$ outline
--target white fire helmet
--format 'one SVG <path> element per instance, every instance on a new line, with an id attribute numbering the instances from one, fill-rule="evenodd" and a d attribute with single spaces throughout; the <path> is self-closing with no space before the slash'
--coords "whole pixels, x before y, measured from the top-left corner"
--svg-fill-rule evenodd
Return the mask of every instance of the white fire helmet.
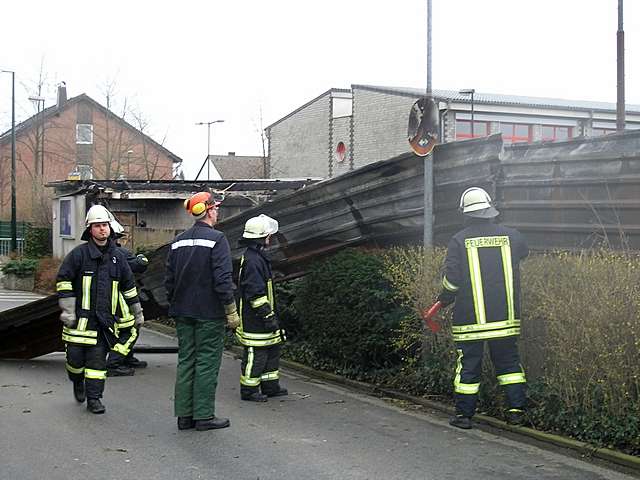
<path id="1" fill-rule="evenodd" d="M 500 214 L 498 210 L 493 207 L 491 198 L 487 192 L 483 189 L 478 187 L 471 187 L 464 191 L 461 196 L 459 207 L 463 214 L 475 218 L 493 218 Z"/>
<path id="2" fill-rule="evenodd" d="M 110 222 L 110 226 L 113 233 L 117 237 L 123 236 L 124 234 L 124 227 L 114 218 L 116 217 L 112 217 L 112 219 Z"/>
<path id="3" fill-rule="evenodd" d="M 260 214 L 259 216 L 248 219 L 245 225 L 242 237 L 248 239 L 252 239 L 263 238 L 277 233 L 279 226 L 276 220 L 264 214 Z"/>
<path id="4" fill-rule="evenodd" d="M 93 205 L 87 213 L 86 218 L 86 227 L 90 227 L 91 224 L 98 223 L 109 223 L 113 220 L 113 216 L 111 214 L 104 206 L 100 205 Z"/>

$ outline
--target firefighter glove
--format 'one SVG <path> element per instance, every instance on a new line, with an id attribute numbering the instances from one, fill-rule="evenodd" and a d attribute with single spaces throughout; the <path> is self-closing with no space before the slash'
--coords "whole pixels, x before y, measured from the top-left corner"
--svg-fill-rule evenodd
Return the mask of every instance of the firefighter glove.
<path id="1" fill-rule="evenodd" d="M 437 297 L 437 301 L 441 302 L 443 307 L 446 307 L 451 304 L 455 302 L 455 294 L 452 293 L 448 291 L 444 291 Z"/>
<path id="2" fill-rule="evenodd" d="M 130 306 L 131 310 L 134 316 L 134 323 L 136 327 L 139 327 L 143 325 L 145 321 L 143 314 L 143 310 L 140 303 L 136 302 Z"/>
<path id="3" fill-rule="evenodd" d="M 59 306 L 62 311 L 60 315 L 60 320 L 66 327 L 71 328 L 75 326 L 77 322 L 76 312 L 75 314 L 76 298 L 74 297 L 64 297 L 58 299 Z"/>
<path id="4" fill-rule="evenodd" d="M 275 313 L 272 312 L 264 318 L 264 323 L 266 330 L 273 332 L 275 332 L 279 327 L 277 318 L 275 314 Z"/>
<path id="5" fill-rule="evenodd" d="M 225 310 L 225 314 L 227 322 L 227 327 L 232 330 L 236 329 L 240 325 L 240 321 L 235 302 L 224 306 Z"/>

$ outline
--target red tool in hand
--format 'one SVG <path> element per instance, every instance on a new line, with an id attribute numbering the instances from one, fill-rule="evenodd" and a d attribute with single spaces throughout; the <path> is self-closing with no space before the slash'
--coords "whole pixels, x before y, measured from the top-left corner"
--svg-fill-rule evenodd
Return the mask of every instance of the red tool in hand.
<path id="1" fill-rule="evenodd" d="M 442 301 L 438 301 L 432 305 L 429 309 L 422 312 L 422 317 L 426 325 L 433 333 L 437 333 L 441 329 L 441 325 L 436 321 L 433 318 L 443 306 Z"/>

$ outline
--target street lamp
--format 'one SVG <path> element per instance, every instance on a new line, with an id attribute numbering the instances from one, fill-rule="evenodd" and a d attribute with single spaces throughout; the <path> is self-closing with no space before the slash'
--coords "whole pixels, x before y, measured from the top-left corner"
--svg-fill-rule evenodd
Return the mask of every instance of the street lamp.
<path id="1" fill-rule="evenodd" d="M 28 99 L 33 102 L 37 104 L 37 114 L 39 117 L 42 112 L 41 119 L 41 126 L 43 132 L 39 133 L 39 127 L 37 127 L 36 134 L 36 174 L 38 170 L 38 159 L 40 164 L 39 166 L 42 179 L 44 179 L 44 150 L 45 152 L 44 143 L 45 130 L 44 113 L 45 108 L 44 106 L 45 98 L 40 96 L 29 96 Z M 38 158 L 38 153 L 40 154 L 40 158 Z M 41 107 L 41 102 L 42 104 L 42 110 Z"/>
<path id="2" fill-rule="evenodd" d="M 474 99 L 475 89 L 463 89 L 459 91 L 459 94 L 464 95 L 470 95 L 471 103 L 471 137 L 474 138 Z"/>
<path id="3" fill-rule="evenodd" d="M 207 125 L 207 130 L 208 134 L 207 139 L 208 146 L 207 151 L 207 156 L 200 169 L 196 177 L 197 181 L 204 167 L 205 163 L 207 164 L 207 179 L 210 180 L 210 165 L 209 161 L 210 153 L 210 133 L 211 125 L 217 123 L 223 123 L 225 120 L 213 120 L 215 121 L 203 122 L 197 122 L 196 125 Z"/>
<path id="4" fill-rule="evenodd" d="M 16 159 L 15 114 L 15 71 L 3 70 L 0 69 L 0 73 L 10 73 L 12 77 L 12 120 L 11 137 L 12 141 L 11 172 L 11 247 L 11 251 L 14 252 L 17 250 L 17 235 L 16 212 Z"/>

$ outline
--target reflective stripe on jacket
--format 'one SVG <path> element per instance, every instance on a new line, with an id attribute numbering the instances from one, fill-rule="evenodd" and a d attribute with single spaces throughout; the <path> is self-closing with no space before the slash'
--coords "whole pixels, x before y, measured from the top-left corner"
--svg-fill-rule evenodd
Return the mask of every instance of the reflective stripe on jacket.
<path id="1" fill-rule="evenodd" d="M 282 333 L 279 328 L 274 331 L 266 326 L 266 322 L 270 323 L 276 318 L 275 307 L 275 298 L 273 288 L 271 265 L 263 250 L 263 246 L 256 243 L 250 243 L 241 260 L 238 284 L 240 298 L 238 311 L 241 319 L 240 325 L 236 330 L 236 337 L 240 344 L 246 346 L 263 347 L 282 343 Z"/>
<path id="2" fill-rule="evenodd" d="M 118 313 L 121 302 L 128 307 L 139 301 L 131 270 L 127 263 L 125 255 L 116 248 L 113 242 L 110 238 L 103 253 L 92 240 L 74 248 L 64 259 L 57 276 L 57 291 L 59 297 L 75 297 L 77 323 L 74 328 L 63 327 L 62 341 L 83 345 L 96 345 L 98 332 L 102 330 L 109 333 L 109 339 L 115 339 L 115 327 L 119 319 Z"/>
<path id="3" fill-rule="evenodd" d="M 442 283 L 444 295 L 455 300 L 452 330 L 454 341 L 485 340 L 520 335 L 520 285 L 519 262 L 528 255 L 528 248 L 522 235 L 516 230 L 486 221 L 475 222 L 455 235 L 449 242 Z"/>

